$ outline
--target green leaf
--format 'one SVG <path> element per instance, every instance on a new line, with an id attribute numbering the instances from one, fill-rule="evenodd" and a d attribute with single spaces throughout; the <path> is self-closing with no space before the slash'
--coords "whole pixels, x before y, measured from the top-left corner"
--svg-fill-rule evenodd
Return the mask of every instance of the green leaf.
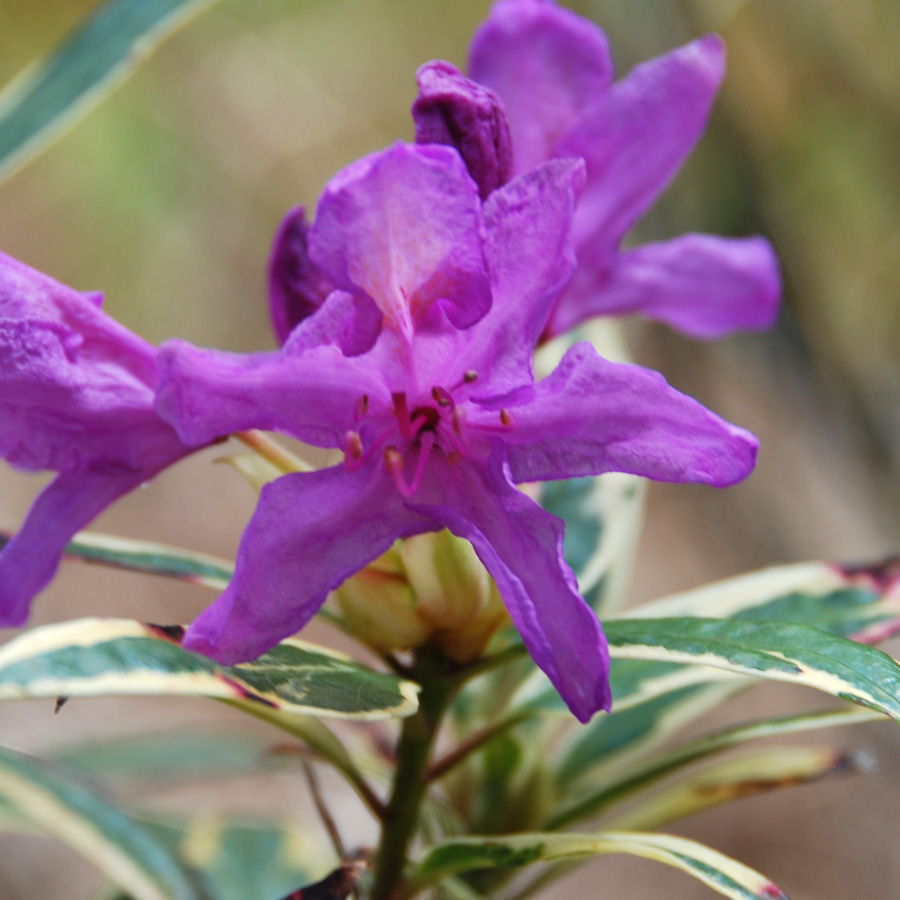
<path id="1" fill-rule="evenodd" d="M 126 570 L 163 576 L 198 584 L 218 590 L 224 590 L 233 574 L 233 565 L 226 560 L 161 544 L 81 531 L 65 548 L 64 557 Z M 0 550 L 9 540 L 11 535 L 0 533 Z"/>
<path id="2" fill-rule="evenodd" d="M 191 18 L 210 6 L 216 0 L 110 0 L 85 20 L 42 62 L 30 66 L 0 92 L 0 179 L 6 178 L 39 154 L 124 80 L 167 37 Z"/>
<path id="3" fill-rule="evenodd" d="M 182 649 L 179 644 L 183 628 L 164 628 L 128 620 L 84 619 L 35 629 L 20 636 L 0 648 L 0 699 L 166 694 L 216 697 L 253 712 L 258 708 L 282 714 L 308 714 L 366 720 L 408 716 L 417 708 L 417 686 L 392 674 L 376 672 L 343 655 L 293 639 L 286 640 L 255 661 L 233 666 L 220 666 L 208 658 Z"/>
<path id="4" fill-rule="evenodd" d="M 653 785 L 661 779 L 705 758 L 751 741 L 830 727 L 859 724 L 874 721 L 890 721 L 885 716 L 872 710 L 851 708 L 837 711 L 829 710 L 774 719 L 768 719 L 723 729 L 659 752 L 650 757 L 616 769 L 604 780 L 598 781 L 592 776 L 590 787 L 574 785 L 570 789 L 570 797 L 542 826 L 548 829 L 557 829 L 602 813 L 609 807 L 630 799 L 633 795 Z"/>
<path id="5" fill-rule="evenodd" d="M 611 655 L 619 658 L 646 659 L 720 668 L 732 673 L 801 684 L 900 719 L 900 666 L 890 657 L 874 648 L 832 635 L 811 626 L 772 622 L 708 619 L 683 617 L 659 619 L 622 619 L 607 623 L 606 630 Z"/>
<path id="6" fill-rule="evenodd" d="M 774 567 L 731 578 L 645 604 L 627 612 L 627 618 L 665 618 L 689 616 L 789 622 L 812 625 L 830 633 L 865 643 L 875 643 L 890 636 L 900 628 L 900 596 L 896 589 L 900 582 L 900 571 L 895 561 L 864 566 L 847 567 L 825 561 Z"/>
<path id="7" fill-rule="evenodd" d="M 681 776 L 675 784 L 606 823 L 606 827 L 615 830 L 641 830 L 652 829 L 726 803 L 778 789 L 810 783 L 829 776 L 862 772 L 865 767 L 865 758 L 858 754 L 841 752 L 828 747 L 778 747 L 765 749 L 743 757 L 714 764 L 697 773 Z"/>
<path id="8" fill-rule="evenodd" d="M 177 822 L 156 823 L 152 827 L 155 833 L 188 864 L 202 873 L 202 879 L 211 900 L 274 900 L 311 881 L 322 867 L 321 851 L 303 830 L 289 823 L 238 824 L 219 817 L 204 816 L 185 823 Z"/>
<path id="9" fill-rule="evenodd" d="M 595 834 L 534 833 L 484 838 L 479 837 L 448 839 L 431 849 L 413 872 L 412 888 L 419 889 L 454 874 L 482 869 L 522 867 L 538 861 L 549 862 L 616 853 L 626 853 L 656 860 L 687 872 L 719 893 L 735 900 L 787 900 L 786 895 L 761 874 L 699 843 L 682 838 L 661 834 L 603 832 Z"/>
<path id="10" fill-rule="evenodd" d="M 171 783 L 178 780 L 236 775 L 243 776 L 259 767 L 272 743 L 246 733 L 230 732 L 182 731 L 122 737 L 103 741 L 93 741 L 64 748 L 55 752 L 53 760 L 94 777 L 137 779 L 142 784 L 152 781 Z"/>
<path id="11" fill-rule="evenodd" d="M 150 831 L 95 793 L 44 762 L 0 746 L 0 796 L 20 814 L 82 855 L 136 900 L 201 900 L 207 895 L 199 890 L 168 848 Z"/>

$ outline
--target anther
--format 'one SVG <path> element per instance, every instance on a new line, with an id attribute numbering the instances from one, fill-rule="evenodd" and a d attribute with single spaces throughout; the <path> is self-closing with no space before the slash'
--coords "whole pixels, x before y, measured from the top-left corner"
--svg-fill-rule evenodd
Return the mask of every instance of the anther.
<path id="1" fill-rule="evenodd" d="M 367 394 L 363 394 L 357 401 L 354 410 L 354 419 L 357 421 L 365 417 L 368 412 L 369 402 L 369 398 Z"/>
<path id="2" fill-rule="evenodd" d="M 363 445 L 359 434 L 354 431 L 349 431 L 345 434 L 344 445 L 344 467 L 349 471 L 353 471 L 358 468 L 361 463 L 363 456 Z"/>
<path id="3" fill-rule="evenodd" d="M 435 386 L 432 390 L 432 397 L 437 404 L 443 407 L 455 408 L 455 403 L 450 392 L 441 387 Z"/>
<path id="4" fill-rule="evenodd" d="M 511 414 L 506 408 L 501 409 L 499 414 L 501 423 L 504 427 L 515 427 L 515 422 Z"/>
<path id="5" fill-rule="evenodd" d="M 477 380 L 479 374 L 474 370 L 467 370 L 463 375 L 460 381 L 455 384 L 452 389 L 454 389 L 464 384 L 470 384 Z"/>

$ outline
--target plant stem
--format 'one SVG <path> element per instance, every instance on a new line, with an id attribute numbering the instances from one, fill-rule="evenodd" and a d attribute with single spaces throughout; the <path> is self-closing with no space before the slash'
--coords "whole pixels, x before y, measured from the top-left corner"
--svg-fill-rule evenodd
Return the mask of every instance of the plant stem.
<path id="1" fill-rule="evenodd" d="M 418 713 L 404 721 L 397 749 L 397 756 L 392 793 L 384 813 L 381 837 L 377 853 L 372 900 L 390 900 L 401 881 L 409 847 L 418 822 L 421 804 L 427 789 L 427 771 L 433 742 L 452 691 L 452 679 L 447 671 L 447 661 L 427 650 L 419 650 L 416 654 L 409 676 L 422 686 Z"/>

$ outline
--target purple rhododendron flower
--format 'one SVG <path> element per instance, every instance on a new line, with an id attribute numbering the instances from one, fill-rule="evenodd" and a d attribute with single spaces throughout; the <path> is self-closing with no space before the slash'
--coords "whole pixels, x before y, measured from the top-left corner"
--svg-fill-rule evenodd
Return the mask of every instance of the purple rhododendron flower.
<path id="1" fill-rule="evenodd" d="M 419 96 L 413 107 L 418 142 L 448 143 L 460 149 L 476 181 L 485 185 L 485 171 L 497 182 L 507 159 L 493 148 L 504 129 L 497 123 L 505 109 L 512 138 L 512 171 L 523 174 L 550 158 L 583 158 L 587 168 L 587 184 L 576 213 L 573 234 L 579 267 L 549 316 L 545 337 L 561 334 L 592 316 L 638 312 L 700 339 L 718 338 L 739 329 L 752 330 L 768 328 L 776 317 L 780 288 L 777 262 L 768 242 L 761 238 L 730 239 L 696 233 L 623 251 L 620 242 L 666 186 L 700 137 L 724 71 L 724 46 L 714 34 L 642 65 L 616 84 L 606 38 L 600 28 L 549 0 L 498 0 L 472 42 L 469 81 L 446 62 L 427 63 L 419 72 Z M 441 130 L 435 108 L 449 124 Z M 502 109 L 490 106 L 491 97 L 502 100 Z"/>
<path id="2" fill-rule="evenodd" d="M 100 309 L 101 295 L 80 293 L 0 253 L 0 456 L 25 471 L 51 470 L 59 473 L 34 501 L 22 527 L 0 554 L 0 627 L 22 626 L 28 618 L 30 600 L 51 581 L 67 541 L 106 507 L 197 447 L 183 444 L 171 427 L 158 417 L 153 407 L 157 384 L 156 349 L 114 321 Z"/>
<path id="3" fill-rule="evenodd" d="M 622 471 L 662 480 L 728 485 L 746 476 L 755 464 L 756 440 L 669 387 L 658 373 L 602 360 L 589 344 L 574 345 L 550 377 L 534 382 L 533 351 L 574 265 L 571 243 L 575 205 L 585 177 L 580 160 L 556 160 L 532 169 L 491 192 L 485 202 L 456 150 L 436 145 L 398 145 L 354 163 L 330 181 L 303 243 L 311 264 L 333 289 L 315 313 L 303 319 L 279 351 L 246 356 L 196 348 L 178 341 L 162 345 L 157 409 L 187 445 L 201 445 L 222 434 L 253 427 L 279 431 L 311 444 L 344 449 L 343 463 L 320 471 L 284 475 L 266 486 L 239 548 L 235 574 L 227 591 L 189 627 L 183 645 L 229 664 L 255 657 L 306 624 L 332 590 L 403 537 L 446 528 L 470 542 L 496 583 L 528 650 L 581 721 L 609 706 L 608 653 L 597 617 L 582 598 L 562 553 L 563 525 L 518 489 L 516 483 Z M 360 337 L 375 321 L 381 326 L 369 349 Z"/>

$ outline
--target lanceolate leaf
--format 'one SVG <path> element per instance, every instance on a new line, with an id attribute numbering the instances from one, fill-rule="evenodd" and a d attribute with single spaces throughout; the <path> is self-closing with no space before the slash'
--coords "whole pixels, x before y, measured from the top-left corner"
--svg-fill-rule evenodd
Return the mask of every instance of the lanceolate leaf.
<path id="1" fill-rule="evenodd" d="M 509 836 L 448 839 L 431 849 L 413 873 L 413 886 L 417 888 L 438 882 L 445 877 L 467 871 L 490 868 L 515 868 L 541 861 L 560 861 L 605 854 L 624 853 L 650 858 L 683 870 L 723 895 L 738 900 L 787 900 L 786 895 L 761 874 L 697 842 L 662 834 L 603 832 L 595 834 L 530 833 Z"/>
<path id="2" fill-rule="evenodd" d="M 587 789 L 574 789 L 575 797 L 554 813 L 543 825 L 549 829 L 562 828 L 574 822 L 597 816 L 611 806 L 626 800 L 662 779 L 700 760 L 751 741 L 830 727 L 859 724 L 872 721 L 889 721 L 885 716 L 871 709 L 850 709 L 818 712 L 748 723 L 715 732 L 659 752 L 630 766 L 622 766 L 615 774 Z"/>
<path id="3" fill-rule="evenodd" d="M 189 865 L 201 872 L 204 886 L 211 900 L 276 900 L 299 883 L 307 882 L 321 867 L 321 850 L 308 834 L 291 823 L 238 824 L 221 818 L 206 816 L 187 822 L 174 822 L 148 826 Z"/>
<path id="4" fill-rule="evenodd" d="M 184 630 L 179 627 L 165 628 L 127 620 L 85 619 L 39 628 L 22 635 L 0 648 L 0 699 L 118 695 L 178 694 L 209 697 L 229 701 L 251 710 L 255 707 L 275 713 L 310 714 L 368 720 L 410 715 L 417 708 L 417 686 L 394 675 L 376 672 L 345 656 L 292 639 L 283 642 L 255 661 L 231 667 L 220 666 L 203 656 L 185 651 L 178 644 Z"/>
<path id="5" fill-rule="evenodd" d="M 20 814 L 84 856 L 135 900 L 206 900 L 207 895 L 199 890 L 168 848 L 150 831 L 90 790 L 38 760 L 5 748 L 0 748 L 0 796 Z"/>
<path id="6" fill-rule="evenodd" d="M 871 565 L 847 567 L 825 562 L 818 562 L 775 567 L 728 579 L 645 604 L 627 612 L 627 618 L 663 618 L 689 616 L 750 619 L 758 621 L 780 621 L 812 625 L 834 634 L 866 643 L 877 643 L 900 629 L 900 562 L 891 560 Z"/>
<path id="7" fill-rule="evenodd" d="M 801 684 L 885 713 L 900 720 L 900 665 L 877 649 L 835 636 L 805 625 L 685 617 L 681 618 L 616 620 L 606 625 L 611 655 L 619 658 L 646 659 L 713 666 L 734 673 Z"/>
<path id="8" fill-rule="evenodd" d="M 681 778 L 673 785 L 608 822 L 607 827 L 616 830 L 642 830 L 655 828 L 725 803 L 775 790 L 809 783 L 830 776 L 862 772 L 864 760 L 859 755 L 821 747 L 774 747 L 713 765 Z"/>
<path id="9" fill-rule="evenodd" d="M 65 557 L 127 570 L 175 578 L 222 591 L 227 585 L 233 573 L 233 565 L 226 560 L 165 545 L 82 531 L 66 546 Z M 8 542 L 10 535 L 0 533 L 0 550 Z"/>
<path id="10" fill-rule="evenodd" d="M 0 179 L 7 177 L 37 155 L 120 83 L 170 34 L 189 19 L 211 5 L 216 0 L 109 0 L 87 19 L 44 61 L 27 69 L 0 93 Z"/>

